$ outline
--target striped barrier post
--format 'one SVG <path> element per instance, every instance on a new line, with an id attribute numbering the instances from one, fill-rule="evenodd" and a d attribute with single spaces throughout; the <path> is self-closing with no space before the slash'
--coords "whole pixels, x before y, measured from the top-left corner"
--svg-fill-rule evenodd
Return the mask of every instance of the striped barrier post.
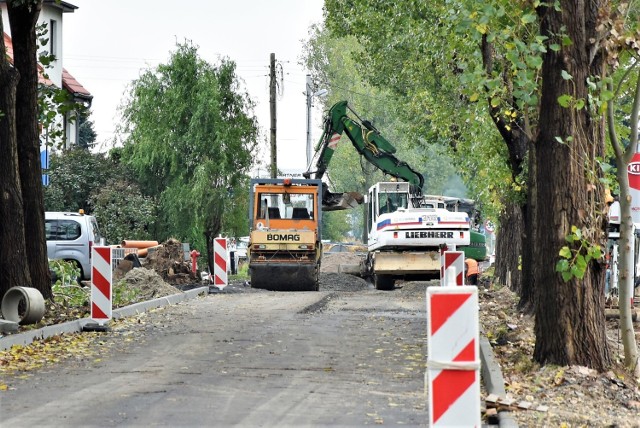
<path id="1" fill-rule="evenodd" d="M 445 251 L 441 259 L 442 266 L 441 267 L 441 274 L 440 283 L 442 287 L 451 286 L 464 286 L 464 252 L 460 251 Z"/>
<path id="2" fill-rule="evenodd" d="M 108 247 L 92 246 L 91 267 L 91 319 L 101 326 L 102 326 L 112 318 L 112 248 Z"/>
<path id="3" fill-rule="evenodd" d="M 214 238 L 214 266 L 213 285 L 221 290 L 226 286 L 228 281 L 227 278 L 228 256 L 227 247 L 227 238 Z"/>
<path id="4" fill-rule="evenodd" d="M 427 366 L 429 413 L 429 427 L 450 427 L 454 426 L 481 427 L 480 390 L 479 319 L 477 287 L 468 286 L 457 286 L 455 287 L 427 287 L 427 339 L 428 353 Z"/>

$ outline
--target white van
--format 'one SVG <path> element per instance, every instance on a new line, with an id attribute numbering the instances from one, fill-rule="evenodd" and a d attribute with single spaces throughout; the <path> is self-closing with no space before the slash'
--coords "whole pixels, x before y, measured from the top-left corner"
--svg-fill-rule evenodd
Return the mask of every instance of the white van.
<path id="1" fill-rule="evenodd" d="M 47 243 L 48 259 L 59 259 L 75 262 L 81 271 L 81 278 L 87 280 L 91 278 L 91 249 L 93 245 L 104 245 L 104 240 L 100 233 L 97 222 L 94 216 L 84 214 L 82 210 L 78 213 L 70 212 L 45 212 L 45 231 Z"/>

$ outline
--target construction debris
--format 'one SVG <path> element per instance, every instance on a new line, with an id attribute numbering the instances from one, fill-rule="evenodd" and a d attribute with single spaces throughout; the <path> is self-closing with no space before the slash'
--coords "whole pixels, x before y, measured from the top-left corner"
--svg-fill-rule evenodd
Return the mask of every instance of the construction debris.
<path id="1" fill-rule="evenodd" d="M 140 259 L 143 267 L 154 270 L 167 282 L 173 285 L 195 283 L 200 281 L 200 277 L 199 273 L 193 274 L 191 270 L 191 265 L 189 261 L 185 261 L 184 248 L 183 244 L 177 239 L 171 238 L 158 246 L 144 258 Z"/>

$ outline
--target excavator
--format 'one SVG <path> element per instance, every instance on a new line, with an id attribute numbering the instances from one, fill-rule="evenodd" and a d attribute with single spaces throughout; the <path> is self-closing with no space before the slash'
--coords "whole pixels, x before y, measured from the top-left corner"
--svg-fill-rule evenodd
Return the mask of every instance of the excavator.
<path id="1" fill-rule="evenodd" d="M 367 255 L 361 266 L 361 276 L 372 279 L 377 290 L 393 290 L 396 279 L 434 279 L 439 277 L 441 250 L 470 245 L 470 221 L 467 213 L 447 210 L 443 201 L 423 196 L 424 176 L 394 155 L 397 149 L 368 121 L 362 120 L 346 101 L 340 101 L 331 107 L 325 119 L 324 128 L 314 159 L 303 176 L 308 179 L 313 178 L 320 180 L 324 177 L 342 134 L 346 134 L 355 149 L 370 163 L 385 173 L 400 181 L 378 182 L 369 189 L 366 198 L 356 198 L 353 193 L 332 193 L 324 186 L 322 193 L 322 207 L 323 211 L 351 208 L 367 200 L 366 226 L 368 233 L 368 248 Z M 315 171 L 310 170 L 315 163 Z"/>

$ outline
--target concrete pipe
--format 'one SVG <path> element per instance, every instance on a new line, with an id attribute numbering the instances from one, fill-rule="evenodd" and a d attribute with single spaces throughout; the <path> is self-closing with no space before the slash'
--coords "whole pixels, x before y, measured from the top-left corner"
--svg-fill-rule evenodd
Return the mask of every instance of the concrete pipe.
<path id="1" fill-rule="evenodd" d="M 44 299 L 39 290 L 29 287 L 11 287 L 2 299 L 1 310 L 5 320 L 17 322 L 22 325 L 31 324 L 36 323 L 42 319 L 44 315 L 45 309 Z M 24 301 L 25 308 L 21 316 L 19 312 L 20 301 Z"/>

